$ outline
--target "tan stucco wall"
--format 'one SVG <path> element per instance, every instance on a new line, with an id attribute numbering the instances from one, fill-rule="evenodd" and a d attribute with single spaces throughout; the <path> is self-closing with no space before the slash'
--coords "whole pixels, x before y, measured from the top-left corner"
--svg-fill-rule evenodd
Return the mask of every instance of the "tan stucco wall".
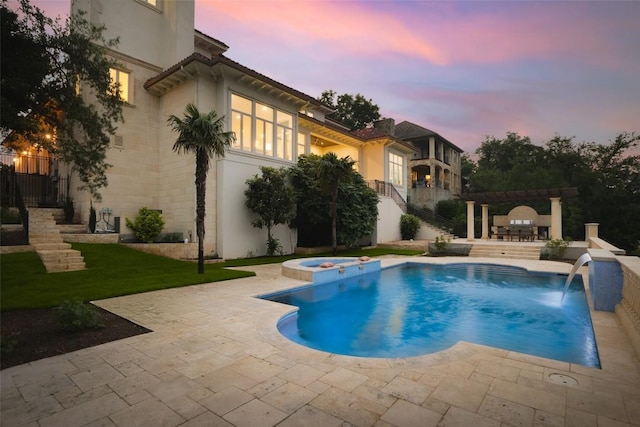
<path id="1" fill-rule="evenodd" d="M 532 207 L 522 205 L 514 208 L 510 211 L 508 215 L 493 215 L 493 226 L 510 227 L 510 220 L 533 220 L 536 227 L 543 227 L 551 225 L 551 215 L 539 215 Z"/>
<path id="2" fill-rule="evenodd" d="M 400 223 L 400 219 L 403 214 L 403 212 L 391 198 L 385 197 L 380 197 L 380 201 L 378 204 L 378 214 L 376 238 L 376 243 L 384 243 L 401 240 Z"/>
<path id="3" fill-rule="evenodd" d="M 88 17 L 92 23 L 107 25 L 104 35 L 107 40 L 117 38 L 120 42 L 117 48 L 122 53 L 166 69 L 193 52 L 194 41 L 193 36 L 194 27 L 195 5 L 193 0 L 167 1 L 158 1 L 159 8 L 154 7 L 143 1 L 130 0 L 126 1 L 100 0 L 72 0 L 72 10 L 83 10 L 88 11 Z"/>

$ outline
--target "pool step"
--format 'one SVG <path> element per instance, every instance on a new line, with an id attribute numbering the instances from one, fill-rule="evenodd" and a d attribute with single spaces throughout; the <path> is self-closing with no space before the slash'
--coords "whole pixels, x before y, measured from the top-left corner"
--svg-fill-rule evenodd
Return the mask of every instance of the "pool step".
<path id="1" fill-rule="evenodd" d="M 477 244 L 472 247 L 468 257 L 502 258 L 515 259 L 540 260 L 540 246 L 497 245 L 479 245 Z"/>

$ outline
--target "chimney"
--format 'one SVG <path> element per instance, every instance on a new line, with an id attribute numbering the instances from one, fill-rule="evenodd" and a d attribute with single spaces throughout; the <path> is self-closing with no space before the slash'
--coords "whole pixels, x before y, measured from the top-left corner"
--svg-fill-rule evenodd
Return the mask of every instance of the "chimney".
<path id="1" fill-rule="evenodd" d="M 394 137 L 395 135 L 395 120 L 392 118 L 383 118 L 383 119 L 376 121 L 373 125 L 374 127 L 383 131 L 388 135 Z"/>

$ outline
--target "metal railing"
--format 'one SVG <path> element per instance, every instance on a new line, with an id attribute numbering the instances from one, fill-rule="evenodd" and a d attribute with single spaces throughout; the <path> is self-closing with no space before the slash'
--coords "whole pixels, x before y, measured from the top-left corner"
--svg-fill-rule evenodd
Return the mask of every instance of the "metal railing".
<path id="1" fill-rule="evenodd" d="M 4 207 L 17 207 L 19 211 L 22 225 L 27 244 L 28 243 L 29 233 L 29 216 L 20 188 L 18 184 L 17 175 L 13 166 L 0 168 L 0 185 L 1 197 L 0 204 Z"/>
<path id="2" fill-rule="evenodd" d="M 375 180 L 373 181 L 368 181 L 367 183 L 369 187 L 375 190 L 377 194 L 382 196 L 389 197 L 401 208 L 403 212 L 407 213 L 407 203 L 397 190 L 393 184 L 383 181 Z"/>
<path id="3" fill-rule="evenodd" d="M 407 204 L 407 212 L 414 215 L 418 217 L 422 220 L 437 227 L 452 233 L 456 224 L 451 220 L 447 218 L 441 216 L 437 214 L 431 210 L 425 207 L 418 207 L 411 204 Z"/>
<path id="4" fill-rule="evenodd" d="M 21 195 L 22 203 L 27 207 L 35 206 L 40 207 L 62 207 L 67 197 L 67 189 L 68 177 L 53 176 L 36 174 L 19 173 L 14 166 L 2 167 L 0 175 L 0 187 L 2 190 L 2 204 L 6 206 L 18 207 L 17 192 Z"/>

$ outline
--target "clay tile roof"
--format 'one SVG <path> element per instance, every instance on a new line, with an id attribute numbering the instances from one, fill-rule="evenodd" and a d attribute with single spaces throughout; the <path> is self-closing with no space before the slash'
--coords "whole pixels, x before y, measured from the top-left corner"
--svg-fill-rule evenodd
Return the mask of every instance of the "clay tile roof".
<path id="1" fill-rule="evenodd" d="M 195 61 L 209 66 L 213 66 L 219 63 L 226 65 L 253 77 L 294 96 L 304 100 L 313 105 L 330 111 L 334 111 L 325 104 L 310 96 L 270 78 L 256 71 L 244 66 L 237 62 L 232 60 L 221 54 L 210 58 L 198 53 L 193 53 L 184 59 L 153 77 L 147 80 L 144 84 L 144 88 L 148 89 L 172 74 L 177 72 L 183 67 Z"/>

